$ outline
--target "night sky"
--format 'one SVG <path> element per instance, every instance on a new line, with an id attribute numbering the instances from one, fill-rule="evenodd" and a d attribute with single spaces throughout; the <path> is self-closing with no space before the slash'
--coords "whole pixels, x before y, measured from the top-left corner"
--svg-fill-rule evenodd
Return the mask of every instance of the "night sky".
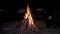
<path id="1" fill-rule="evenodd" d="M 60 11 L 60 7 L 59 2 L 58 0 L 54 1 L 56 0 L 1 0 L 0 3 L 0 9 L 4 9 L 5 11 L 6 12 L 0 12 L 0 14 L 2 13 L 2 15 L 0 15 L 0 19 L 1 22 L 6 22 L 11 20 L 14 21 L 18 20 L 22 20 L 23 18 L 24 13 L 19 14 L 19 15 L 15 13 L 20 9 L 23 8 L 27 9 L 26 8 L 27 4 L 29 3 L 32 10 L 34 10 L 38 8 L 44 8 L 42 9 L 46 10 L 47 14 L 47 17 L 49 15 L 53 15 L 57 12 Z M 8 14 L 4 13 L 7 12 L 8 12 Z M 35 13 L 35 11 L 32 12 Z M 18 17 L 19 16 L 21 17 Z"/>

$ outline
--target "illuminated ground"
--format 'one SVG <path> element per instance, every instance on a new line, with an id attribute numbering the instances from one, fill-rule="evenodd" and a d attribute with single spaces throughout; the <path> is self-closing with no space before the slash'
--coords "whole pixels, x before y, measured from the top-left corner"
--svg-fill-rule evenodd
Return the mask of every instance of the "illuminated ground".
<path id="1" fill-rule="evenodd" d="M 1 30 L 0 34 L 21 34 L 20 29 L 21 29 L 19 24 L 17 27 L 18 22 L 17 24 L 17 21 L 13 21 L 15 22 L 10 22 L 13 24 L 6 24 L 2 26 L 4 28 L 1 28 Z M 23 34 L 59 34 L 60 32 L 60 28 L 55 28 L 51 29 L 43 27 L 39 28 L 40 32 L 36 33 L 34 32 L 28 33 L 29 32 Z M 22 30 L 24 28 L 23 26 Z M 37 27 L 39 27 L 38 25 Z M 15 23 L 15 24 L 14 25 L 14 23 Z"/>

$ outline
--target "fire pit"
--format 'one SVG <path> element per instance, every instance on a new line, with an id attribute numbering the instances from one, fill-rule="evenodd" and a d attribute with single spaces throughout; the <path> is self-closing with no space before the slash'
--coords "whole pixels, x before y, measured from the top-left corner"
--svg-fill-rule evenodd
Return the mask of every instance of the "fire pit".
<path id="1" fill-rule="evenodd" d="M 35 34 L 39 32 L 39 31 L 38 27 L 34 24 L 34 20 L 33 19 L 30 11 L 29 4 L 27 6 L 27 12 L 25 14 L 24 19 L 21 25 L 21 30 L 20 31 L 21 33 L 19 34 L 28 34 L 26 33 L 31 34 L 29 33 L 34 34 Z"/>

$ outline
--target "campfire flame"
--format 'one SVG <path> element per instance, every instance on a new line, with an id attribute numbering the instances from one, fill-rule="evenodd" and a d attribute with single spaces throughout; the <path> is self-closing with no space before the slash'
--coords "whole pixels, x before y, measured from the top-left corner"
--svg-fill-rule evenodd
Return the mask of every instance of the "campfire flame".
<path id="1" fill-rule="evenodd" d="M 24 28 L 23 29 L 21 29 L 21 33 L 23 31 L 25 32 L 25 31 L 28 31 L 28 32 L 32 31 L 32 30 L 36 32 L 39 32 L 39 30 L 38 27 L 36 27 L 36 25 L 34 24 L 34 21 L 32 17 L 31 10 L 30 10 L 29 4 L 27 5 L 27 12 L 25 13 L 25 15 L 24 15 L 24 20 L 23 21 L 24 22 Z M 26 26 L 27 24 L 28 26 Z M 34 33 L 33 31 L 32 33 Z M 28 29 L 26 30 L 26 29 Z M 33 29 L 31 30 L 31 29 Z M 28 24 L 27 23 L 28 23 Z"/>
<path id="2" fill-rule="evenodd" d="M 29 6 L 29 3 L 27 6 L 27 12 L 25 14 L 24 19 L 28 19 L 29 27 L 33 27 L 34 25 L 33 18 L 32 18 Z"/>

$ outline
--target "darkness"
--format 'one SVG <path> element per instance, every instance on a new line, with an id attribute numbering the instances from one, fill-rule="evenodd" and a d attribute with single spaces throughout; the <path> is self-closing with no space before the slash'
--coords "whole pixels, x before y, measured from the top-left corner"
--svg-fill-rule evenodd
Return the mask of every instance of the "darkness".
<path id="1" fill-rule="evenodd" d="M 46 21 L 47 24 L 49 25 L 47 22 L 49 22 L 49 20 L 47 18 L 49 15 L 52 15 L 53 16 L 53 19 L 52 20 L 50 20 L 51 22 L 50 25 L 51 25 L 52 21 L 55 22 L 55 21 L 58 22 L 58 24 L 59 24 L 60 21 L 59 20 L 60 18 L 58 18 L 60 14 L 56 14 L 59 13 L 60 10 L 60 5 L 59 4 L 60 2 L 58 0 L 55 1 L 55 0 L 50 0 L 48 1 L 48 0 L 30 0 L 28 1 L 28 0 L 0 0 L 0 9 L 5 9 L 6 11 L 5 12 L 0 12 L 0 14 L 2 13 L 2 15 L 0 15 L 0 23 L 3 24 L 4 22 L 8 22 L 12 20 L 13 21 L 23 20 L 23 15 L 24 15 L 24 13 L 21 13 L 21 14 L 16 14 L 17 11 L 18 11 L 19 9 L 21 9 L 21 8 L 26 8 L 26 7 L 29 2 L 30 6 L 33 11 L 33 13 L 36 13 L 37 11 L 34 10 L 38 8 L 43 8 L 47 12 L 47 14 L 43 14 L 43 17 L 42 17 L 44 19 L 44 17 L 46 17 L 45 19 L 46 19 L 45 21 Z M 37 18 L 33 18 L 37 20 L 40 20 L 40 18 L 37 17 Z M 55 14 L 58 16 L 54 17 Z M 8 14 L 5 13 L 5 12 L 8 12 Z M 37 15 L 34 15 L 36 17 Z M 54 23 L 57 24 L 57 23 Z M 57 25 L 60 26 L 60 25 Z M 44 16 L 44 15 L 46 15 Z M 49 27 L 49 26 L 48 27 Z"/>

